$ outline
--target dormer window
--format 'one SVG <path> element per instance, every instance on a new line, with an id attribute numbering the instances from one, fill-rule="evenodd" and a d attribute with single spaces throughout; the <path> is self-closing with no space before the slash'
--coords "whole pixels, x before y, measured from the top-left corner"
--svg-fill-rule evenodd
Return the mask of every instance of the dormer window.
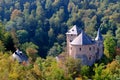
<path id="1" fill-rule="evenodd" d="M 22 53 L 19 54 L 22 55 Z"/>
<path id="2" fill-rule="evenodd" d="M 17 52 L 14 53 L 17 54 Z"/>

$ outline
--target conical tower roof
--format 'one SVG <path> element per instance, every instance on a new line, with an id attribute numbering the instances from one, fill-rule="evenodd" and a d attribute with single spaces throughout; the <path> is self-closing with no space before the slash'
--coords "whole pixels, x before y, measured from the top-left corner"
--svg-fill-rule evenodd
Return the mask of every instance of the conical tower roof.
<path id="1" fill-rule="evenodd" d="M 77 35 L 80 34 L 81 30 L 75 25 L 65 34 L 73 34 Z"/>
<path id="2" fill-rule="evenodd" d="M 82 30 L 80 35 L 79 33 L 79 36 L 74 39 L 71 43 L 71 45 L 89 45 L 93 43 L 91 38 L 83 31 Z"/>
<path id="3" fill-rule="evenodd" d="M 94 39 L 97 41 L 102 41 L 103 39 L 101 32 L 100 34 L 100 29 L 99 27 L 96 38 Z"/>

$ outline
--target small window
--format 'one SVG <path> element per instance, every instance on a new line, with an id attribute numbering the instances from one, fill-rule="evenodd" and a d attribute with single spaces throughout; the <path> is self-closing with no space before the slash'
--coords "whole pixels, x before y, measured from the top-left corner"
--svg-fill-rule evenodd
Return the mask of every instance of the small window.
<path id="1" fill-rule="evenodd" d="M 97 53 L 99 53 L 99 48 L 97 48 Z"/>
<path id="2" fill-rule="evenodd" d="M 72 42 L 72 40 L 69 41 Z"/>
<path id="3" fill-rule="evenodd" d="M 74 29 L 71 30 L 74 31 Z"/>
<path id="4" fill-rule="evenodd" d="M 95 49 L 95 47 L 93 46 L 94 51 Z"/>
<path id="5" fill-rule="evenodd" d="M 78 49 L 81 51 L 81 48 Z"/>
<path id="6" fill-rule="evenodd" d="M 19 54 L 22 55 L 22 53 Z"/>
<path id="7" fill-rule="evenodd" d="M 91 51 L 91 47 L 89 47 L 90 52 Z"/>
<path id="8" fill-rule="evenodd" d="M 73 34 L 70 35 L 73 36 Z"/>
<path id="9" fill-rule="evenodd" d="M 17 52 L 14 53 L 17 54 Z"/>
<path id="10" fill-rule="evenodd" d="M 92 59 L 90 55 L 89 60 L 91 60 Z"/>
<path id="11" fill-rule="evenodd" d="M 71 49 L 72 51 L 72 46 Z"/>

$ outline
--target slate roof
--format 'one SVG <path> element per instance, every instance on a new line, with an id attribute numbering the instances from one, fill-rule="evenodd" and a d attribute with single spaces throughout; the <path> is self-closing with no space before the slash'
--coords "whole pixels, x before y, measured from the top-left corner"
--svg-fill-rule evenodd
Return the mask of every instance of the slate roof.
<path id="1" fill-rule="evenodd" d="M 12 57 L 14 57 L 12 58 L 18 60 L 18 62 L 28 61 L 28 57 L 23 53 L 22 52 L 22 51 L 17 50 L 13 53 Z"/>
<path id="2" fill-rule="evenodd" d="M 96 38 L 94 39 L 97 41 L 102 41 L 103 39 L 101 32 L 100 34 L 100 29 L 99 27 Z"/>
<path id="3" fill-rule="evenodd" d="M 91 38 L 83 31 L 80 31 L 82 32 L 78 35 L 79 36 L 75 38 L 71 43 L 71 45 L 88 45 L 93 44 L 93 42 Z"/>
<path id="4" fill-rule="evenodd" d="M 80 34 L 81 30 L 75 25 L 65 34 L 73 34 L 77 35 Z"/>

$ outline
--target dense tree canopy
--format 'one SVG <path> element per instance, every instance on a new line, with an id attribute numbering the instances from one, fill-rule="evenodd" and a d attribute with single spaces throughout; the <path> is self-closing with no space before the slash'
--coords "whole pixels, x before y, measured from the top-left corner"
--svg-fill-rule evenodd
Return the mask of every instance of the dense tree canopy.
<path id="1" fill-rule="evenodd" d="M 118 51 L 120 48 L 120 0 L 0 0 L 0 79 L 5 80 L 17 80 L 15 79 L 22 80 L 22 79 L 29 80 L 72 80 L 76 78 L 77 76 L 77 79 L 83 79 L 104 80 L 102 79 L 109 80 L 115 80 L 120 79 L 120 59 L 119 55 L 116 56 L 116 47 Z M 94 63 L 96 64 L 90 67 L 86 66 L 82 66 L 79 60 L 75 60 L 70 58 L 66 59 L 65 64 L 59 64 L 63 66 L 59 67 L 57 63 L 55 57 L 66 50 L 66 37 L 65 33 L 74 25 L 76 25 L 81 29 L 85 30 L 86 33 L 93 38 L 95 38 L 97 31 L 97 30 L 100 26 L 101 32 L 104 36 L 104 56 L 100 63 Z M 30 62 L 32 63 L 26 66 L 23 62 L 23 65 L 19 64 L 18 63 L 17 61 L 12 61 L 10 56 L 11 52 L 15 52 L 15 48 L 19 48 L 20 49 L 25 53 L 26 53 L 29 58 Z"/>
<path id="2" fill-rule="evenodd" d="M 14 40 L 15 42 L 14 43 L 18 46 L 20 46 L 20 44 L 24 44 L 26 42 L 32 42 L 38 46 L 39 47 L 40 47 L 38 51 L 40 56 L 45 57 L 46 57 L 50 50 L 54 45 L 57 41 L 61 48 L 64 46 L 60 45 L 64 42 L 65 42 L 65 34 L 70 27 L 74 25 L 76 25 L 80 28 L 85 30 L 91 37 L 95 37 L 96 32 L 98 27 L 101 27 L 102 33 L 105 34 L 110 30 L 111 30 L 113 34 L 117 39 L 116 38 L 119 47 L 119 41 L 120 43 L 119 37 L 120 19 L 119 21 L 120 13 L 120 2 L 117 0 L 106 0 L 108 1 L 103 0 L 97 1 L 99 0 L 64 0 L 66 1 L 60 0 L 15 0 L 17 1 L 13 0 L 5 1 L 7 0 L 2 0 L 0 4 L 1 4 L 0 9 L 0 19 L 3 24 L 5 24 L 5 26 L 4 28 L 8 31 L 10 31 L 15 30 L 14 34 L 16 34 L 16 39 L 17 37 L 19 41 Z"/>

